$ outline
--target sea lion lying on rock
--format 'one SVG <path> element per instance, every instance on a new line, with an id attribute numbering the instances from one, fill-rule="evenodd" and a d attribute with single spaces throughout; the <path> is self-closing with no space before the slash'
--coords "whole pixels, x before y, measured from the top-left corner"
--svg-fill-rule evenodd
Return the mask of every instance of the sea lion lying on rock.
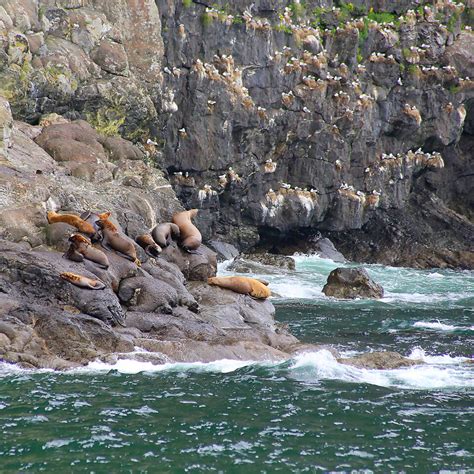
<path id="1" fill-rule="evenodd" d="M 96 234 L 96 230 L 92 224 L 86 221 L 75 215 L 71 214 L 59 214 L 54 211 L 47 211 L 47 219 L 50 224 L 59 222 L 63 222 L 68 224 L 74 227 L 78 230 L 83 233 L 91 236 Z"/>
<path id="2" fill-rule="evenodd" d="M 81 262 L 85 259 L 92 261 L 105 270 L 109 267 L 109 262 L 107 256 L 100 250 L 92 246 L 90 240 L 79 234 L 74 234 L 69 237 L 68 241 L 72 243 L 71 244 L 68 250 L 64 255 L 64 257 L 77 262 Z"/>
<path id="3" fill-rule="evenodd" d="M 145 251 L 149 256 L 153 257 L 157 257 L 162 251 L 161 247 L 155 243 L 155 241 L 150 234 L 143 234 L 136 237 L 135 240 Z"/>
<path id="4" fill-rule="evenodd" d="M 152 229 L 151 234 L 155 242 L 163 248 L 164 248 L 171 244 L 173 237 L 178 238 L 180 237 L 180 229 L 177 224 L 171 223 L 163 223 L 159 224 Z"/>
<path id="5" fill-rule="evenodd" d="M 202 235 L 196 226 L 190 220 L 197 215 L 199 209 L 193 209 L 188 211 L 184 211 L 174 214 L 172 220 L 179 228 L 180 234 L 180 246 L 188 252 L 196 250 L 202 244 Z"/>
<path id="6" fill-rule="evenodd" d="M 101 243 L 104 248 L 109 250 L 112 249 L 121 253 L 126 258 L 140 266 L 141 264 L 137 257 L 135 246 L 131 239 L 120 233 L 116 226 L 112 222 L 107 219 L 100 219 L 96 222 L 100 230 L 101 229 L 103 236 Z"/>
<path id="7" fill-rule="evenodd" d="M 258 299 L 265 299 L 271 296 L 271 292 L 264 282 L 258 280 L 253 278 L 237 276 L 228 276 L 226 277 L 214 277 L 208 278 L 208 284 L 218 286 L 222 288 L 229 289 L 237 293 L 246 294 Z"/>
<path id="8" fill-rule="evenodd" d="M 83 288 L 89 289 L 100 290 L 105 288 L 107 286 L 103 282 L 70 272 L 64 272 L 60 274 L 61 279 L 62 278 L 76 286 Z"/>

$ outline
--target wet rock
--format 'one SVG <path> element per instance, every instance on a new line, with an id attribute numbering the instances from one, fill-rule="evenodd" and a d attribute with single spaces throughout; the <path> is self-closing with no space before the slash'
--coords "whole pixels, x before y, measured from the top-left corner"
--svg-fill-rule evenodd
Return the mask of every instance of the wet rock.
<path id="1" fill-rule="evenodd" d="M 423 364 L 424 361 L 409 359 L 396 352 L 386 351 L 388 352 L 378 352 L 368 353 L 349 358 L 342 358 L 336 359 L 339 363 L 365 369 L 395 369 L 404 367 L 408 367 L 416 365 Z"/>
<path id="2" fill-rule="evenodd" d="M 331 240 L 327 238 L 319 238 L 311 245 L 311 249 L 315 251 L 322 258 L 326 258 L 338 263 L 344 263 L 347 261 L 342 253 L 337 250 Z"/>
<path id="3" fill-rule="evenodd" d="M 228 269 L 239 273 L 251 273 L 255 271 L 257 266 L 267 266 L 279 268 L 286 270 L 295 270 L 295 261 L 292 257 L 267 253 L 263 254 L 242 254 L 234 259 L 234 261 L 229 265 Z"/>
<path id="4" fill-rule="evenodd" d="M 365 298 L 382 298 L 384 292 L 382 286 L 374 282 L 370 277 L 364 268 L 337 268 L 330 273 L 327 282 L 322 291 L 327 296 L 344 299 Z"/>

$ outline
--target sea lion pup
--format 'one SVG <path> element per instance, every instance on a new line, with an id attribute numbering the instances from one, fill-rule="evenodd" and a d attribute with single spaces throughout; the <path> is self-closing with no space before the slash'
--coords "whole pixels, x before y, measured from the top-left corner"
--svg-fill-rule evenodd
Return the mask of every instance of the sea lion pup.
<path id="1" fill-rule="evenodd" d="M 162 248 L 166 247 L 171 244 L 173 237 L 178 238 L 180 237 L 180 230 L 177 224 L 171 223 L 163 223 L 157 225 L 152 229 L 151 234 L 155 242 L 161 246 Z"/>
<path id="2" fill-rule="evenodd" d="M 199 209 L 191 209 L 191 210 L 179 212 L 173 215 L 172 220 L 179 228 L 180 232 L 180 244 L 183 249 L 189 252 L 194 251 L 202 244 L 202 235 L 196 226 L 190 220 L 197 215 Z"/>
<path id="3" fill-rule="evenodd" d="M 77 216 L 72 214 L 59 214 L 54 211 L 47 211 L 47 219 L 49 223 L 63 222 L 75 227 L 79 231 L 86 234 L 90 235 L 94 235 L 96 232 L 93 225 Z"/>
<path id="4" fill-rule="evenodd" d="M 228 289 L 241 294 L 247 294 L 258 299 L 265 299 L 271 296 L 271 291 L 264 283 L 256 279 L 238 276 L 228 276 L 226 277 L 212 277 L 207 280 L 209 285 L 213 285 Z"/>
<path id="5" fill-rule="evenodd" d="M 162 248 L 156 244 L 154 240 L 150 234 L 143 234 L 136 237 L 135 240 L 145 251 L 149 256 L 153 257 L 157 257 L 162 252 Z"/>
<path id="6" fill-rule="evenodd" d="M 71 244 L 68 250 L 64 255 L 65 257 L 75 261 L 82 261 L 84 258 L 93 262 L 103 269 L 108 269 L 109 263 L 107 256 L 100 250 L 92 246 L 90 240 L 79 234 L 72 234 L 68 240 Z M 79 258 L 82 257 L 82 260 Z"/>
<path id="7" fill-rule="evenodd" d="M 109 250 L 112 249 L 118 252 L 128 259 L 140 266 L 141 262 L 138 260 L 135 247 L 132 241 L 128 238 L 120 233 L 115 225 L 107 219 L 100 219 L 96 222 L 100 230 L 101 229 L 103 236 L 101 244 L 104 248 Z"/>
<path id="8" fill-rule="evenodd" d="M 82 288 L 98 290 L 104 289 L 106 285 L 102 281 L 93 279 L 80 275 L 70 272 L 64 272 L 60 274 L 61 279 L 62 278 L 76 286 Z"/>

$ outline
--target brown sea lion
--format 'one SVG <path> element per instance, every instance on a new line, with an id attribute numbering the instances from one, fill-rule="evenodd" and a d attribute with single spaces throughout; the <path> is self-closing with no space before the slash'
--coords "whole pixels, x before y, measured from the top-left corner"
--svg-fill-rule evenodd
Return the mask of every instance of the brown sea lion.
<path id="1" fill-rule="evenodd" d="M 162 248 L 156 244 L 154 240 L 150 234 L 143 234 L 136 237 L 135 241 L 142 247 L 149 256 L 156 257 L 162 252 Z"/>
<path id="2" fill-rule="evenodd" d="M 103 269 L 108 269 L 109 263 L 107 256 L 100 250 L 92 246 L 90 240 L 79 234 L 72 234 L 68 240 L 71 244 L 68 250 L 64 255 L 68 259 L 76 261 L 82 261 L 84 258 L 93 262 Z M 82 260 L 79 258 L 82 257 Z"/>
<path id="3" fill-rule="evenodd" d="M 162 248 L 166 247 L 171 244 L 173 237 L 178 238 L 180 237 L 180 230 L 177 224 L 171 223 L 163 223 L 157 225 L 152 229 L 151 234 L 155 242 L 161 246 Z"/>
<path id="4" fill-rule="evenodd" d="M 128 259 L 140 266 L 141 262 L 138 260 L 135 247 L 132 241 L 127 237 L 119 232 L 119 231 L 115 225 L 107 219 L 100 219 L 96 222 L 100 230 L 101 229 L 103 236 L 101 243 L 103 247 L 109 250 L 112 249 L 120 253 Z"/>
<path id="5" fill-rule="evenodd" d="M 70 272 L 64 272 L 60 274 L 60 277 L 66 280 L 76 286 L 83 288 L 98 290 L 104 289 L 106 285 L 102 281 L 93 279 L 80 275 Z"/>
<path id="6" fill-rule="evenodd" d="M 247 277 L 235 276 L 229 276 L 225 277 L 214 277 L 208 278 L 208 284 L 217 286 L 228 289 L 241 294 L 247 294 L 258 299 L 265 299 L 271 296 L 271 291 L 266 285 L 259 280 Z"/>
<path id="7" fill-rule="evenodd" d="M 75 227 L 79 231 L 88 235 L 94 235 L 96 232 L 93 225 L 77 216 L 72 214 L 59 214 L 54 211 L 48 211 L 47 216 L 48 222 L 51 223 L 63 222 Z"/>
<path id="8" fill-rule="evenodd" d="M 182 248 L 188 251 L 192 251 L 197 249 L 201 245 L 202 241 L 202 236 L 200 232 L 196 226 L 192 224 L 191 219 L 197 215 L 199 209 L 192 209 L 188 211 L 184 211 L 174 214 L 172 219 L 173 223 L 179 227 L 180 233 L 180 244 Z"/>
<path id="9" fill-rule="evenodd" d="M 112 213 L 110 211 L 101 213 L 97 213 L 90 211 L 85 211 L 80 216 L 84 221 L 88 222 L 93 225 L 97 233 L 100 230 L 97 224 L 97 222 L 101 219 L 108 219 L 111 215 Z"/>

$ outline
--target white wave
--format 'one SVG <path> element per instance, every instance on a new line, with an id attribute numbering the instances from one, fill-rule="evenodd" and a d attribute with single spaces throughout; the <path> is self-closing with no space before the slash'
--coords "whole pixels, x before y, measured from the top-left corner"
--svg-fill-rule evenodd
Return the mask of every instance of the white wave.
<path id="1" fill-rule="evenodd" d="M 270 282 L 270 286 L 273 292 L 279 296 L 283 298 L 292 299 L 318 299 L 325 298 L 321 291 L 321 287 L 313 285 L 308 285 L 301 282 L 293 281 L 283 282 L 273 281 L 275 282 Z"/>
<path id="2" fill-rule="evenodd" d="M 50 373 L 55 371 L 52 369 L 36 369 L 24 368 L 16 364 L 11 363 L 7 362 L 0 362 L 0 377 L 3 377 L 15 375 L 23 375 L 33 373 L 35 374 L 40 373 Z"/>
<path id="3" fill-rule="evenodd" d="M 444 331 L 452 331 L 457 329 L 456 326 L 446 324 L 442 323 L 438 320 L 437 322 L 416 321 L 413 325 L 413 327 L 432 329 Z"/>
<path id="4" fill-rule="evenodd" d="M 459 364 L 467 361 L 467 357 L 453 357 L 448 354 L 440 355 L 427 355 L 425 351 L 419 347 L 415 347 L 411 352 L 408 358 L 415 360 L 421 360 L 426 363 L 431 364 L 446 365 Z"/>
<path id="5" fill-rule="evenodd" d="M 469 327 L 461 326 L 457 326 L 441 323 L 439 320 L 435 322 L 418 321 L 413 324 L 413 327 L 430 329 L 442 331 L 446 331 L 467 330 L 474 330 L 474 326 Z"/>
<path id="6" fill-rule="evenodd" d="M 451 292 L 434 294 L 432 293 L 398 293 L 386 291 L 384 297 L 379 301 L 390 303 L 394 302 L 413 303 L 426 303 L 430 304 L 437 303 L 445 301 L 457 301 L 460 299 L 470 297 L 473 295 L 469 293 L 457 293 Z"/>
<path id="7" fill-rule="evenodd" d="M 435 272 L 431 273 L 430 272 L 427 276 L 427 278 L 440 279 L 445 278 L 445 276 L 439 273 Z"/>
<path id="8" fill-rule="evenodd" d="M 107 372 L 114 370 L 124 374 L 137 374 L 143 372 L 164 372 L 168 371 L 177 372 L 205 372 L 228 373 L 233 372 L 243 367 L 256 364 L 256 361 L 245 361 L 225 359 L 207 363 L 200 362 L 186 363 L 176 363 L 154 364 L 150 362 L 133 360 L 134 359 L 119 359 L 116 363 L 112 364 L 99 361 L 90 362 L 87 366 L 76 369 L 72 369 L 73 372 Z"/>
<path id="9" fill-rule="evenodd" d="M 424 356 L 428 364 L 399 369 L 387 370 L 362 369 L 338 363 L 334 356 L 328 351 L 322 351 L 303 354 L 295 358 L 290 370 L 293 377 L 304 382 L 317 382 L 321 380 L 339 380 L 354 383 L 365 383 L 378 386 L 408 389 L 460 389 L 468 387 L 474 387 L 474 378 L 471 368 L 467 366 L 449 367 L 441 367 L 429 364 L 429 356 Z M 457 359 L 456 363 L 461 362 Z"/>

